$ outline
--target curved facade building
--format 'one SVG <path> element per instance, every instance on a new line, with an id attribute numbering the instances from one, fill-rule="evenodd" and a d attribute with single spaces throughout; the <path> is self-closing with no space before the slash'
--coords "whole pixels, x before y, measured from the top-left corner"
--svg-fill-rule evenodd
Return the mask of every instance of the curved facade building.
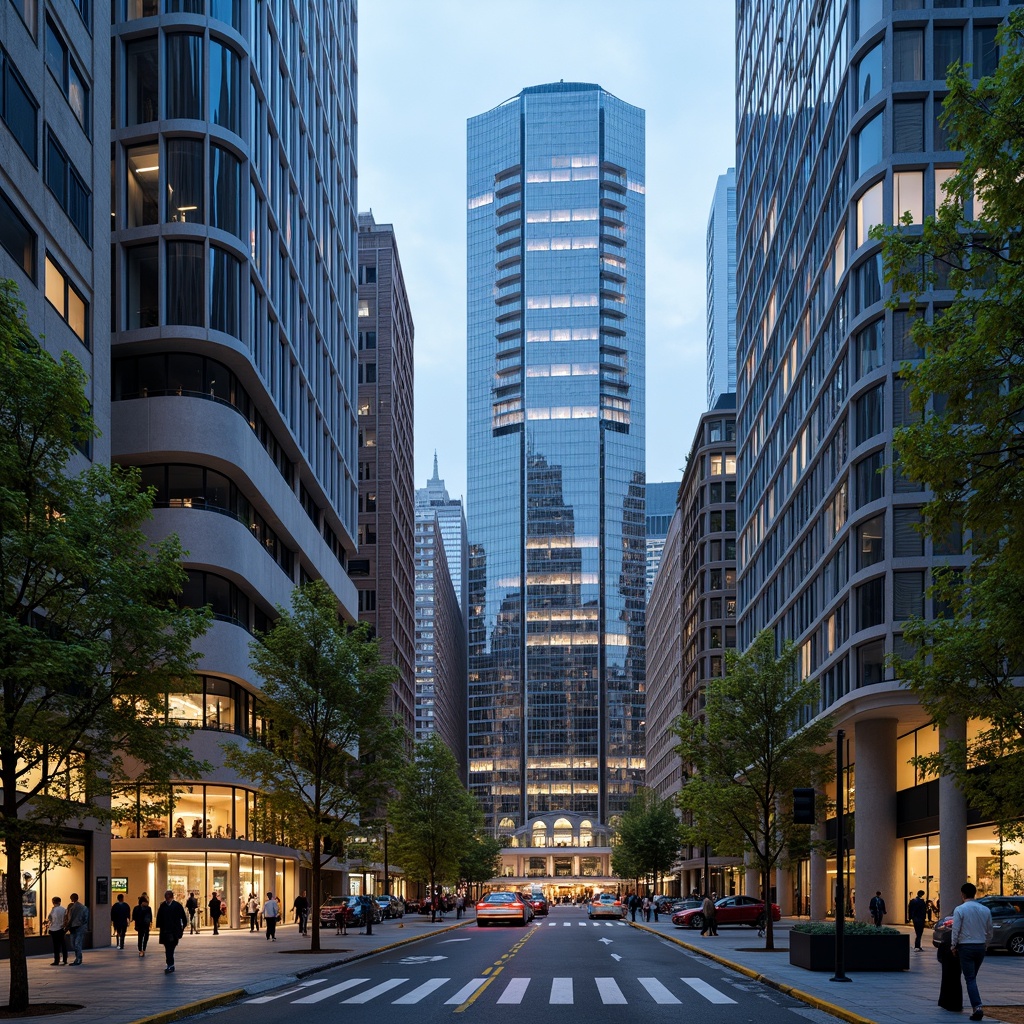
<path id="1" fill-rule="evenodd" d="M 469 603 L 468 730 L 469 783 L 496 834 L 510 834 L 539 814 L 565 809 L 602 822 L 623 809 L 643 775 L 645 550 L 644 509 L 644 113 L 594 85 L 562 82 L 528 88 L 468 123 L 468 436 Z"/>
<path id="2" fill-rule="evenodd" d="M 938 617 L 945 613 L 928 594 L 933 565 L 965 565 L 963 539 L 953 535 L 940 545 L 917 531 L 927 494 L 894 467 L 893 431 L 913 415 L 898 372 L 902 362 L 921 358 L 909 334 L 910 310 L 886 308 L 879 245 L 868 236 L 872 225 L 897 223 L 907 211 L 917 225 L 942 202 L 941 185 L 958 162 L 939 120 L 948 65 L 961 60 L 976 78 L 992 72 L 998 59 L 995 30 L 1015 5 L 997 0 L 831 0 L 780 7 L 764 0 L 738 6 L 737 268 L 739 648 L 745 648 L 764 627 L 800 643 L 803 673 L 820 679 L 822 704 L 846 731 L 848 772 L 842 781 L 856 822 L 854 847 L 841 865 L 816 856 L 796 864 L 803 877 L 780 876 L 778 902 L 822 916 L 829 907 L 837 868 L 848 874 L 848 891 L 893 893 L 897 907 L 917 888 L 953 907 L 965 877 L 995 893 L 1005 884 L 992 851 L 999 844 L 990 823 L 976 821 L 949 779 L 923 779 L 908 759 L 937 749 L 940 739 L 928 716 L 886 663 L 887 654 L 903 652 L 902 622 L 911 616 Z M 952 298 L 940 276 L 916 315 L 937 317 Z M 866 916 L 866 901 L 856 901 L 856 914 Z"/>
<path id="3" fill-rule="evenodd" d="M 186 551 L 186 604 L 212 606 L 216 621 L 201 643 L 202 693 L 170 694 L 169 715 L 198 727 L 193 744 L 215 767 L 203 781 L 180 780 L 168 816 L 139 815 L 114 839 L 111 874 L 132 896 L 170 886 L 180 899 L 188 890 L 222 893 L 233 925 L 248 891 L 276 891 L 288 907 L 300 886 L 297 855 L 284 841 L 285 824 L 270 816 L 252 785 L 224 768 L 221 743 L 232 736 L 259 743 L 264 727 L 258 683 L 249 668 L 248 643 L 304 579 L 323 578 L 333 587 L 344 615 L 355 621 L 358 602 L 345 565 L 355 546 L 357 520 L 355 90 L 355 3 L 345 0 L 294 8 L 284 0 L 117 0 L 111 34 L 116 84 L 112 133 L 112 447 L 115 460 L 139 466 L 157 495 L 152 535 L 178 534 Z"/>

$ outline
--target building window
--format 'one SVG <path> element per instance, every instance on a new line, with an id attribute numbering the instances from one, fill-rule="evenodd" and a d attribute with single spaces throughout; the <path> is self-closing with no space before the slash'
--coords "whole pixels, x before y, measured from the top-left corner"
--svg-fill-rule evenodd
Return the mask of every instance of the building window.
<path id="1" fill-rule="evenodd" d="M 924 31 L 920 29 L 898 29 L 893 32 L 893 82 L 912 81 L 920 81 L 924 79 Z"/>
<path id="2" fill-rule="evenodd" d="M 859 378 L 883 366 L 885 361 L 884 342 L 884 319 L 878 319 L 856 334 L 857 374 Z"/>
<path id="3" fill-rule="evenodd" d="M 859 177 L 872 167 L 881 162 L 883 154 L 883 116 L 881 112 L 863 126 L 857 137 L 857 167 L 856 176 Z"/>
<path id="4" fill-rule="evenodd" d="M 224 332 L 241 339 L 241 305 L 240 282 L 241 262 L 232 255 L 216 246 L 210 246 L 210 328 Z"/>
<path id="5" fill-rule="evenodd" d="M 994 74 L 999 60 L 999 53 L 996 38 L 997 27 L 993 25 L 975 25 L 973 32 L 973 49 L 972 76 L 976 79 Z"/>
<path id="6" fill-rule="evenodd" d="M 84 297 L 52 257 L 47 252 L 45 270 L 45 296 L 83 344 L 88 348 L 88 305 Z"/>
<path id="7" fill-rule="evenodd" d="M 82 128 L 89 134 L 88 115 L 89 90 L 75 60 L 70 56 L 68 48 L 48 17 L 46 23 L 46 63 L 59 85 Z"/>
<path id="8" fill-rule="evenodd" d="M 166 188 L 167 202 L 166 221 L 185 223 L 201 223 L 205 221 L 204 203 L 203 141 L 187 139 L 167 139 L 166 144 Z"/>
<path id="9" fill-rule="evenodd" d="M 240 81 L 239 58 L 231 48 L 216 41 L 210 42 L 210 121 L 235 133 L 240 135 Z"/>
<path id="10" fill-rule="evenodd" d="M 856 444 L 861 444 L 882 432 L 884 425 L 884 384 L 880 385 L 862 395 L 857 401 L 856 412 Z"/>
<path id="11" fill-rule="evenodd" d="M 924 178 L 924 172 L 919 170 L 893 172 L 893 220 L 902 223 L 905 214 L 910 213 L 912 224 L 919 224 L 923 222 L 924 208 L 924 198 L 923 194 Z"/>
<path id="12" fill-rule="evenodd" d="M 241 193 L 241 163 L 235 156 L 222 147 L 210 145 L 210 191 L 211 197 L 210 224 L 241 237 L 240 197 Z"/>
<path id="13" fill-rule="evenodd" d="M 11 0 L 12 4 L 24 22 L 33 40 L 36 38 L 36 25 L 38 5 L 36 0 Z"/>
<path id="14" fill-rule="evenodd" d="M 922 522 L 922 518 L 920 510 L 916 508 L 895 508 L 893 512 L 893 554 L 895 558 L 912 557 L 921 557 L 924 553 L 924 538 L 919 528 Z"/>
<path id="15" fill-rule="evenodd" d="M 90 241 L 90 194 L 82 178 L 52 133 L 47 131 L 46 177 L 47 185 L 69 217 L 78 232 L 87 243 Z"/>
<path id="16" fill-rule="evenodd" d="M 127 199 L 127 227 L 131 228 L 159 223 L 160 170 L 158 145 L 155 141 L 144 145 L 129 148 L 126 153 Z"/>
<path id="17" fill-rule="evenodd" d="M 895 621 L 901 621 L 913 618 L 922 618 L 924 613 L 925 584 L 923 571 L 912 571 L 908 572 L 893 572 L 893 617 Z"/>
<path id="18" fill-rule="evenodd" d="M 198 120 L 203 118 L 202 85 L 202 36 L 194 34 L 174 34 L 166 37 L 166 51 L 167 65 L 165 79 L 167 84 L 166 115 L 169 120 L 179 118 Z"/>
<path id="19" fill-rule="evenodd" d="M 947 76 L 950 66 L 963 60 L 963 29 L 959 26 L 942 26 L 936 25 L 933 29 L 933 78 L 945 80 Z"/>
<path id="20" fill-rule="evenodd" d="M 881 640 L 858 647 L 859 677 L 859 686 L 867 686 L 884 681 L 884 644 Z"/>
<path id="21" fill-rule="evenodd" d="M 858 563 L 857 569 L 866 568 L 883 560 L 885 556 L 884 529 L 885 518 L 883 513 L 868 520 L 858 526 L 858 547 L 857 551 Z"/>
<path id="22" fill-rule="evenodd" d="M 129 248 L 127 252 L 127 286 L 125 290 L 126 304 L 126 328 L 130 330 L 158 326 L 159 322 L 159 295 L 158 248 L 155 244 Z"/>
<path id="23" fill-rule="evenodd" d="M 130 126 L 151 122 L 158 119 L 158 102 L 159 90 L 157 40 L 153 37 L 127 43 L 125 49 L 127 87 L 126 92 L 126 124 Z"/>
<path id="24" fill-rule="evenodd" d="M 879 181 L 867 189 L 857 201 L 857 247 L 863 245 L 867 240 L 871 228 L 883 222 L 882 212 L 883 198 L 883 182 Z"/>
<path id="25" fill-rule="evenodd" d="M 885 621 L 884 576 L 880 576 L 859 586 L 855 589 L 858 615 L 858 629 L 863 629 L 881 625 Z"/>
<path id="26" fill-rule="evenodd" d="M 0 192 L 0 244 L 31 280 L 35 282 L 35 267 L 36 235 L 4 193 Z"/>
<path id="27" fill-rule="evenodd" d="M 924 126 L 924 102 L 920 100 L 896 101 L 893 105 L 893 153 L 919 152 L 925 149 Z"/>
<path id="28" fill-rule="evenodd" d="M 882 85 L 882 65 L 884 47 L 881 42 L 865 55 L 857 66 L 856 91 L 856 106 L 861 106 L 880 92 Z"/>
<path id="29" fill-rule="evenodd" d="M 200 327 L 204 326 L 204 315 L 206 307 L 204 292 L 204 247 L 202 243 L 184 242 L 168 242 L 166 246 L 166 323 Z"/>
<path id="30" fill-rule="evenodd" d="M 879 451 L 870 455 L 856 464 L 857 500 L 857 507 L 859 508 L 871 501 L 876 500 L 884 495 L 883 451 Z"/>
<path id="31" fill-rule="evenodd" d="M 37 161 L 37 118 L 38 104 L 6 52 L 0 47 L 0 114 L 21 148 L 35 165 Z"/>
<path id="32" fill-rule="evenodd" d="M 360 589 L 358 592 L 358 610 L 362 613 L 376 611 L 376 591 L 371 589 L 365 590 Z"/>

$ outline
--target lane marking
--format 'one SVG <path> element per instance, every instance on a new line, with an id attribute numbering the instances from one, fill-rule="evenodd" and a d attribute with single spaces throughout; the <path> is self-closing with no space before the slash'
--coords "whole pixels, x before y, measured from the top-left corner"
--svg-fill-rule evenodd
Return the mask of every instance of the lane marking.
<path id="1" fill-rule="evenodd" d="M 450 998 L 446 1000 L 445 1005 L 457 1005 L 463 1003 L 471 997 L 484 985 L 488 983 L 492 979 L 481 977 L 475 979 L 463 987 Z"/>
<path id="2" fill-rule="evenodd" d="M 703 980 L 698 978 L 688 978 L 684 977 L 680 979 L 705 998 L 710 1002 L 716 1004 L 735 1004 L 736 1001 L 725 995 Z"/>
<path id="3" fill-rule="evenodd" d="M 672 1005 L 679 1004 L 680 1000 L 675 996 L 656 978 L 639 978 L 637 979 L 658 1005 Z"/>
<path id="4" fill-rule="evenodd" d="M 362 978 L 354 978 L 345 981 L 325 989 L 320 990 L 308 996 L 293 1001 L 293 1005 L 311 1004 L 320 1002 L 329 998 L 334 995 L 352 988 L 358 985 L 367 983 L 370 979 Z"/>
<path id="5" fill-rule="evenodd" d="M 573 1005 L 573 978 L 559 978 L 557 977 L 552 979 L 551 990 L 549 1004 L 554 1005 Z"/>
<path id="6" fill-rule="evenodd" d="M 509 982 L 501 996 L 497 999 L 497 1004 L 520 1004 L 523 999 L 530 982 L 531 978 L 513 978 Z"/>
<path id="7" fill-rule="evenodd" d="M 448 978 L 434 978 L 422 984 L 405 995 L 393 1001 L 392 1005 L 411 1005 L 417 1003 L 424 998 L 451 980 Z"/>
<path id="8" fill-rule="evenodd" d="M 595 979 L 602 1003 L 606 1005 L 623 1005 L 627 1003 L 627 1000 L 616 982 L 614 978 L 605 978 L 599 977 Z"/>
<path id="9" fill-rule="evenodd" d="M 342 1001 L 343 1004 L 364 1004 L 382 994 L 407 982 L 408 978 L 393 978 L 379 984 L 352 997 Z"/>

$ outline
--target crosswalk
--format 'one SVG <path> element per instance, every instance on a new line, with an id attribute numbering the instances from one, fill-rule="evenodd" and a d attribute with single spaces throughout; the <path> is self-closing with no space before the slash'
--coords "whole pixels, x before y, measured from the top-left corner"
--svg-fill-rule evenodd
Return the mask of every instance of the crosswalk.
<path id="1" fill-rule="evenodd" d="M 548 927 L 555 927 L 560 926 L 570 928 L 575 926 L 584 927 L 606 927 L 611 928 L 628 926 L 625 921 L 592 921 L 591 920 L 574 922 L 566 921 L 561 922 L 553 921 L 546 922 Z M 544 923 L 535 920 L 534 927 L 543 927 Z"/>
<path id="2" fill-rule="evenodd" d="M 302 982 L 299 987 L 248 999 L 249 1004 L 262 1004 L 290 997 L 289 1004 L 304 1006 L 330 1002 L 347 1005 L 364 1005 L 378 1000 L 397 1006 L 417 1005 L 433 997 L 448 1006 L 461 1005 L 487 985 L 489 1000 L 498 1005 L 520 1005 L 540 1002 L 560 1006 L 591 1003 L 595 992 L 602 1005 L 651 1004 L 666 1005 L 693 1004 L 695 995 L 714 1005 L 736 1004 L 735 1000 L 701 978 L 683 977 L 664 980 L 653 977 L 622 978 L 598 977 L 580 979 L 561 977 L 540 980 L 522 976 L 502 977 L 496 974 L 491 977 L 477 977 L 461 984 L 448 977 L 435 977 L 417 983 L 406 977 L 393 977 L 379 982 L 366 978 L 352 978 L 320 988 L 326 979 Z"/>

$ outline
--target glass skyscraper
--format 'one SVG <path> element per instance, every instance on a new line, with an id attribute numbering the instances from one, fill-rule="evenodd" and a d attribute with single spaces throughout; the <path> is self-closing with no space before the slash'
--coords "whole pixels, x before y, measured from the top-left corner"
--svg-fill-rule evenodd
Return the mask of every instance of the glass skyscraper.
<path id="1" fill-rule="evenodd" d="M 592 84 L 557 83 L 533 87 L 468 122 L 468 506 L 470 525 L 468 727 L 469 782 L 495 832 L 507 835 L 536 815 L 563 809 L 602 821 L 621 811 L 643 777 L 645 561 L 644 483 L 644 204 L 645 113 Z"/>

